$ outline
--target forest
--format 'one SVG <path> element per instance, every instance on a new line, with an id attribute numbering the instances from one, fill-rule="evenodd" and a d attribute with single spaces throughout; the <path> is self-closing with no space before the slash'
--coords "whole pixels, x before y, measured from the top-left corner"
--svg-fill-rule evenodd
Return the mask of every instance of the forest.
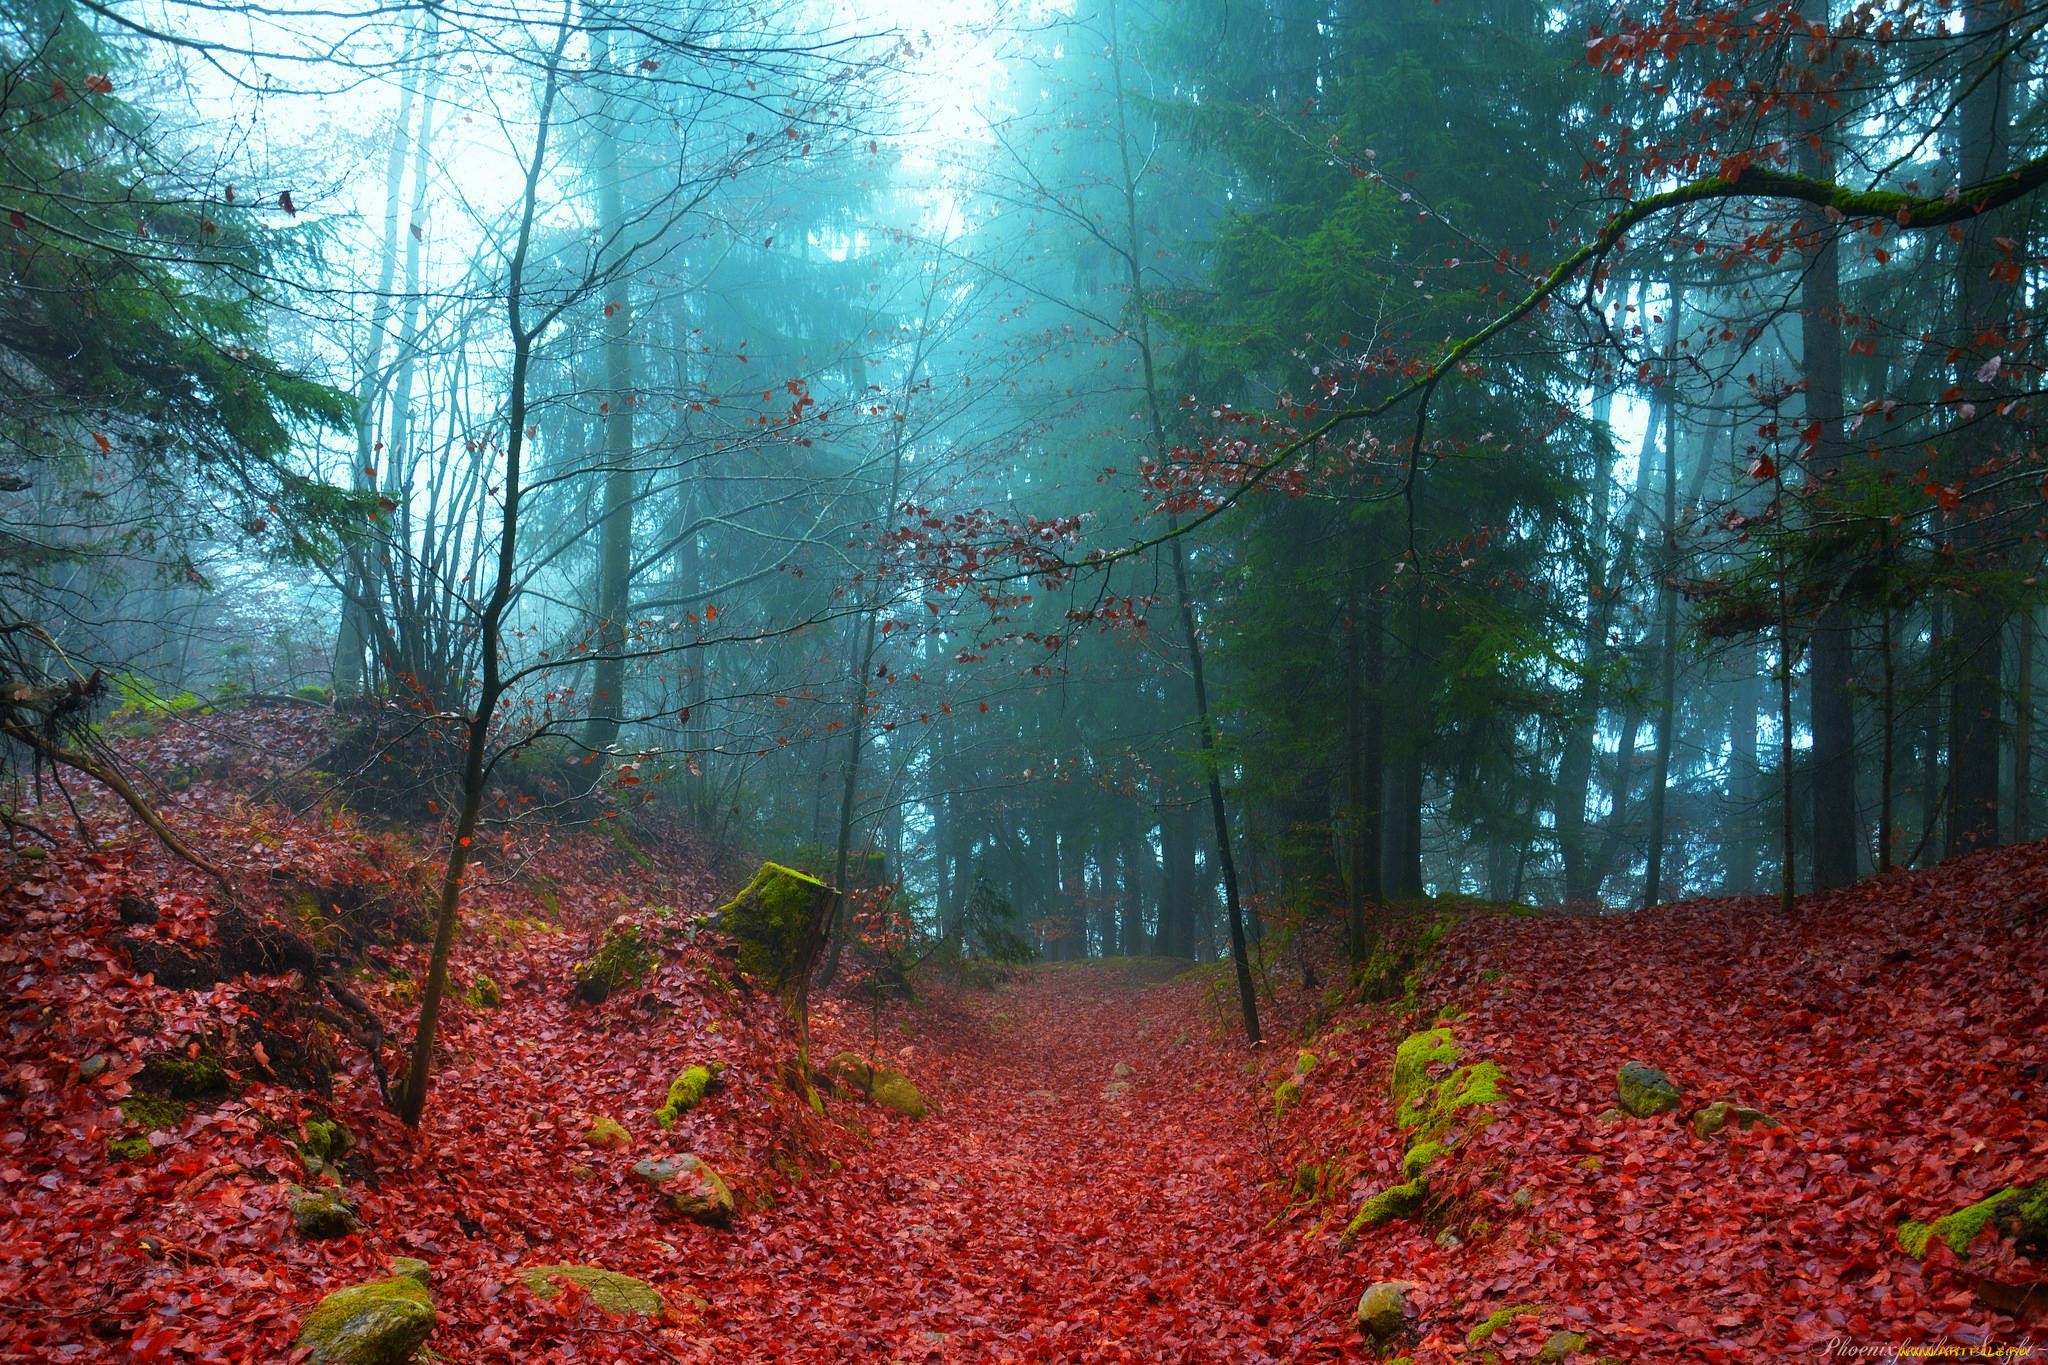
<path id="1" fill-rule="evenodd" d="M 2033 288 L 2048 281 L 2048 4 L 2025 0 L 753 0 L 0 0 L 0 1361 L 1638 1362 L 2029 1357 L 2048 1318 L 2048 757 L 2035 754 L 2048 620 L 2048 485 Z"/>

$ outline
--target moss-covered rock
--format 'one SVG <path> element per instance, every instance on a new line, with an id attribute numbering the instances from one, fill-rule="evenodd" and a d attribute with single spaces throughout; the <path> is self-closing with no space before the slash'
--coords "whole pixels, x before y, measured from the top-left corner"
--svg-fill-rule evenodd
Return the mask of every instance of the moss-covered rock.
<path id="1" fill-rule="evenodd" d="M 1742 1132 L 1755 1128 L 1775 1128 L 1781 1126 L 1778 1121 L 1764 1111 L 1730 1101 L 1716 1101 L 1695 1111 L 1691 1118 L 1691 1128 L 1697 1138 L 1705 1140 L 1717 1135 L 1732 1121 Z"/>
<path id="2" fill-rule="evenodd" d="M 135 1090 L 147 1095 L 187 1102 L 222 1097 L 232 1092 L 232 1082 L 221 1063 L 209 1053 L 202 1051 L 195 1055 L 185 1054 L 160 1056 L 149 1058 L 132 1083 Z"/>
<path id="3" fill-rule="evenodd" d="M 915 1086 L 904 1073 L 871 1062 L 850 1051 L 837 1054 L 826 1064 L 824 1073 L 835 1085 L 861 1094 L 872 1102 L 913 1119 L 921 1119 L 927 1115 L 928 1107 Z M 1112 1082 L 1105 1089 L 1105 1096 L 1112 1098 L 1128 1089 L 1127 1082 Z M 1111 1087 L 1122 1087 L 1112 1094 Z"/>
<path id="4" fill-rule="evenodd" d="M 1406 1107 L 1430 1085 L 1432 1068 L 1436 1066 L 1455 1066 L 1461 1054 L 1449 1027 L 1438 1027 L 1411 1035 L 1398 1045 L 1390 1080 L 1390 1094 L 1398 1110 Z"/>
<path id="5" fill-rule="evenodd" d="M 631 1144 L 631 1134 L 623 1125 L 608 1116 L 597 1115 L 591 1117 L 581 1140 L 585 1145 L 610 1150 L 623 1149 Z"/>
<path id="6" fill-rule="evenodd" d="M 1468 1332 L 1468 1347 L 1479 1347 L 1520 1318 L 1542 1312 L 1545 1306 L 1539 1302 L 1506 1306 L 1495 1311 Z"/>
<path id="7" fill-rule="evenodd" d="M 1469 1117 L 1464 1111 L 1499 1102 L 1503 1097 L 1499 1086 L 1505 1074 L 1490 1060 L 1458 1067 L 1411 1098 L 1396 1114 L 1399 1127 L 1412 1132 L 1417 1143 L 1436 1140 Z"/>
<path id="8" fill-rule="evenodd" d="M 108 1154 L 115 1159 L 127 1161 L 148 1160 L 154 1158 L 155 1150 L 147 1136 L 131 1136 L 124 1138 L 113 1138 L 108 1140 L 107 1147 Z"/>
<path id="9" fill-rule="evenodd" d="M 408 1365 L 433 1329 L 437 1319 L 426 1287 L 410 1274 L 398 1274 L 389 1278 L 349 1287 L 325 1296 L 303 1319 L 296 1345 L 309 1350 L 308 1361 L 328 1365 Z"/>
<path id="10" fill-rule="evenodd" d="M 1404 1329 L 1407 1306 L 1406 1285 L 1399 1282 L 1382 1282 L 1369 1287 L 1362 1296 L 1354 1315 L 1356 1325 L 1377 1343 L 1383 1344 L 1396 1338 Z"/>
<path id="11" fill-rule="evenodd" d="M 2015 1238 L 2022 1246 L 2032 1250 L 2048 1249 L 2048 1179 L 2033 1184 L 2012 1186 L 1933 1221 L 1911 1221 L 1901 1225 L 1895 1234 L 1900 1248 L 1917 1259 L 1924 1259 L 1933 1241 L 1938 1239 L 1959 1257 L 1967 1257 L 1971 1245 L 1987 1227 L 1995 1227 L 1998 1232 Z"/>
<path id="12" fill-rule="evenodd" d="M 1368 1198 L 1347 1226 L 1343 1235 L 1347 1242 L 1365 1228 L 1413 1217 L 1422 1211 L 1428 1200 L 1428 1182 L 1426 1177 L 1419 1176 L 1403 1183 L 1392 1186 Z"/>
<path id="13" fill-rule="evenodd" d="M 1305 1049 L 1299 1052 L 1293 1068 L 1276 1086 L 1273 1101 L 1273 1116 L 1276 1120 L 1281 1118 L 1298 1102 L 1306 1079 L 1318 1064 L 1316 1053 Z"/>
<path id="14" fill-rule="evenodd" d="M 1552 1334 L 1534 1359 L 1533 1365 L 1562 1365 L 1573 1356 L 1584 1352 L 1587 1346 L 1587 1338 L 1583 1334 L 1565 1330 L 1561 1330 Z"/>
<path id="15" fill-rule="evenodd" d="M 333 1239 L 350 1235 L 358 1226 L 356 1215 L 339 1190 L 329 1187 L 310 1189 L 294 1185 L 289 1189 L 289 1209 L 294 1225 L 301 1235 L 311 1240 Z"/>
<path id="16" fill-rule="evenodd" d="M 782 865 L 766 861 L 749 884 L 716 911 L 715 921 L 736 941 L 739 968 L 778 993 L 793 988 L 820 945 L 826 914 L 835 893 L 821 880 Z"/>
<path id="17" fill-rule="evenodd" d="M 118 1102 L 118 1107 L 126 1119 L 145 1132 L 172 1131 L 179 1127 L 186 1115 L 189 1107 L 182 1101 L 154 1095 L 133 1093 Z"/>
<path id="18" fill-rule="evenodd" d="M 1639 1118 L 1650 1117 L 1677 1109 L 1682 1104 L 1682 1092 L 1665 1072 L 1645 1064 L 1631 1062 L 1618 1069 L 1616 1082 L 1619 1105 L 1626 1113 Z"/>
<path id="19" fill-rule="evenodd" d="M 391 1258 L 390 1267 L 393 1275 L 413 1279 L 423 1288 L 429 1288 L 431 1283 L 431 1268 L 429 1263 L 423 1259 L 412 1257 L 398 1256 Z"/>
<path id="20" fill-rule="evenodd" d="M 611 995 L 638 985 L 652 973 L 658 961 L 658 951 L 646 938 L 639 926 L 629 923 L 616 923 L 609 928 L 596 951 L 575 969 L 575 998 L 591 1003 L 600 1003 Z"/>
<path id="21" fill-rule="evenodd" d="M 478 973 L 473 978 L 462 996 L 464 1003 L 474 1009 L 495 1010 L 502 1005 L 502 990 L 496 981 L 486 974 Z"/>
<path id="22" fill-rule="evenodd" d="M 655 1112 L 655 1122 L 663 1130 L 672 1129 L 682 1114 L 698 1106 L 709 1091 L 718 1086 L 718 1073 L 723 1070 L 723 1064 L 714 1062 L 709 1065 L 693 1065 L 684 1069 L 672 1082 L 664 1102 Z"/>
<path id="23" fill-rule="evenodd" d="M 1402 1168 L 1405 1179 L 1413 1180 L 1425 1173 L 1448 1148 L 1448 1144 L 1432 1141 L 1419 1143 L 1409 1148 L 1403 1156 Z"/>
<path id="24" fill-rule="evenodd" d="M 642 1280 L 597 1266 L 551 1264 L 524 1268 L 517 1272 L 520 1280 L 529 1290 L 544 1298 L 557 1298 L 563 1291 L 558 1281 L 572 1283 L 582 1288 L 597 1307 L 607 1313 L 623 1316 L 659 1317 L 663 1308 L 662 1296 L 654 1286 Z"/>
<path id="25" fill-rule="evenodd" d="M 355 1146 L 354 1134 L 337 1120 L 315 1117 L 306 1120 L 303 1126 L 303 1136 L 298 1146 L 301 1160 L 309 1175 L 316 1178 L 340 1171 L 343 1159 Z"/>
<path id="26" fill-rule="evenodd" d="M 730 1224 L 736 1207 L 733 1194 L 725 1181 L 709 1164 L 692 1154 L 671 1159 L 651 1158 L 635 1163 L 632 1174 L 655 1189 L 666 1203 L 677 1212 L 695 1221 L 714 1226 Z"/>

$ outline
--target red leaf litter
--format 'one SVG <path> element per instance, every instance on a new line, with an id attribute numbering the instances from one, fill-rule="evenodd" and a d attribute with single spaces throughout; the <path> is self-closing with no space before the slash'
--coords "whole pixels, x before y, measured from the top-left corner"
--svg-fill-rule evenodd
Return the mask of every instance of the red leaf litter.
<path id="1" fill-rule="evenodd" d="M 297 979 L 242 977 L 181 991 L 138 974 L 125 938 L 203 949 L 218 914 L 205 881 L 103 805 L 86 807 L 100 847 L 67 836 L 35 855 L 1 858 L 0 1359 L 12 1361 L 292 1361 L 299 1318 L 327 1291 L 386 1275 L 395 1255 L 428 1260 L 439 1322 L 427 1346 L 446 1362 L 669 1361 L 1314 1361 L 1376 1358 L 1352 1317 L 1362 1290 L 1385 1279 L 1408 1285 L 1408 1332 L 1384 1353 L 1426 1361 L 1531 1360 L 1559 1330 L 1587 1336 L 1583 1361 L 1792 1361 L 1907 1347 L 2020 1348 L 2041 1330 L 2044 1267 L 1990 1229 L 1959 1258 L 1941 1247 L 1923 1265 L 1897 1249 L 1895 1230 L 2048 1173 L 2048 844 L 2001 850 L 1811 899 L 1790 919 L 1760 901 L 1702 901 L 1601 921 L 1466 912 L 1405 1001 L 1370 1007 L 1302 987 L 1301 948 L 1278 952 L 1268 971 L 1279 1041 L 1254 1058 L 1231 1029 L 1229 983 L 1212 968 L 1172 979 L 1158 962 L 1046 965 L 985 988 L 928 985 L 916 1006 L 830 997 L 819 1006 L 814 1052 L 853 1048 L 910 1074 L 935 1111 L 914 1122 L 842 1093 L 817 1117 L 787 1082 L 795 1042 L 772 999 L 737 978 L 713 935 L 681 930 L 735 884 L 678 835 L 645 866 L 597 832 L 528 826 L 487 851 L 452 973 L 458 989 L 485 973 L 503 987 L 502 1009 L 450 1003 L 427 1122 L 413 1134 L 387 1116 L 359 1045 L 334 1038 L 331 1095 L 290 1086 L 261 1028 Z M 144 758 L 215 764 L 166 808 L 249 889 L 289 878 L 355 882 L 413 896 L 431 880 L 432 839 L 288 812 L 245 795 L 307 752 L 302 720 L 250 707 L 233 724 L 271 754 L 264 769 L 197 721 L 169 726 Z M 1361 1200 L 1402 1177 L 1387 1074 L 1399 1038 L 1442 1017 L 1467 1055 L 1501 1067 L 1503 1097 L 1433 1171 L 1428 1214 L 1339 1237 Z M 235 1075 L 232 1095 L 199 1101 L 146 1161 L 112 1159 L 107 1140 L 135 1134 L 116 1108 L 148 1057 L 187 1053 L 217 1048 Z M 361 1230 L 335 1241 L 302 1240 L 285 1210 L 304 1121 L 338 1116 L 362 1139 L 346 1171 Z M 731 1179 L 743 1209 L 730 1230 L 681 1221 L 628 1175 L 635 1159 L 696 1152 Z M 570 999 L 573 966 L 620 914 L 666 942 L 653 983 L 592 1007 Z M 515 1278 L 521 1266 L 595 1264 L 654 1283 L 668 1304 L 660 1319 L 610 1316 L 576 1290 L 543 1300 Z M 1687 1092 L 1681 1112 L 1601 1123 L 1626 1061 L 1660 1066 Z M 403 1038 L 422 948 L 374 949 L 360 990 Z M 666 1133 L 651 1118 L 681 1068 L 717 1060 L 726 1083 Z M 1782 1125 L 1695 1139 L 1684 1114 L 1720 1097 L 1760 1106 Z M 1300 1047 L 1316 1054 L 1295 1104 L 1276 1115 L 1272 1094 Z M 597 1113 L 632 1131 L 624 1150 L 583 1143 Z M 156 925 L 122 926 L 116 906 L 133 893 L 155 901 Z M 1469 1333 L 1503 1307 L 1531 1306 L 1479 1343 Z"/>

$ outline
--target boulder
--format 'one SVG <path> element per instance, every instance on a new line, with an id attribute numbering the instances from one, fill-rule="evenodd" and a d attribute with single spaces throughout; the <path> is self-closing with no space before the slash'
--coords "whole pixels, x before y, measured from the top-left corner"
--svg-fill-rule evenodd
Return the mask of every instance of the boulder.
<path id="1" fill-rule="evenodd" d="M 296 1345 L 310 1352 L 306 1360 L 324 1365 L 408 1365 L 435 1326 L 436 1316 L 426 1287 L 412 1274 L 398 1274 L 389 1278 L 353 1286 L 328 1294 L 303 1318 Z"/>
<path id="2" fill-rule="evenodd" d="M 559 1281 L 572 1283 L 582 1288 L 597 1307 L 606 1313 L 623 1316 L 659 1317 L 663 1307 L 662 1295 L 654 1286 L 642 1280 L 597 1266 L 558 1264 L 526 1267 L 517 1272 L 519 1280 L 531 1291 L 543 1298 L 556 1298 L 563 1292 Z"/>
<path id="3" fill-rule="evenodd" d="M 1695 1136 L 1703 1140 L 1713 1137 L 1733 1121 L 1742 1132 L 1754 1128 L 1773 1128 L 1781 1126 L 1778 1121 L 1764 1111 L 1730 1101 L 1716 1101 L 1694 1112 L 1691 1118 L 1691 1127 Z"/>
<path id="4" fill-rule="evenodd" d="M 1645 1064 L 1630 1062 L 1617 1071 L 1617 1091 L 1620 1107 L 1627 1113 L 1640 1119 L 1676 1110 L 1682 1102 L 1682 1091 L 1663 1071 Z"/>
<path id="5" fill-rule="evenodd" d="M 1346 1228 L 1343 1237 L 1347 1242 L 1362 1229 L 1412 1217 L 1421 1211 L 1428 1199 L 1429 1188 L 1426 1176 L 1419 1176 L 1403 1183 L 1392 1186 L 1367 1199 Z"/>
<path id="6" fill-rule="evenodd" d="M 358 1227 L 356 1215 L 339 1190 L 330 1188 L 308 1189 L 293 1184 L 289 1191 L 289 1209 L 294 1225 L 302 1236 L 312 1240 L 332 1239 L 351 1235 Z"/>
<path id="7" fill-rule="evenodd" d="M 836 1085 L 860 1093 L 872 1102 L 912 1119 L 921 1119 L 927 1115 L 928 1108 L 919 1091 L 904 1073 L 872 1063 L 851 1051 L 838 1053 L 826 1064 L 825 1073 Z M 1109 1086 L 1121 1085 L 1128 1090 L 1128 1082 L 1112 1082 Z M 1105 1096 L 1110 1094 L 1109 1087 L 1105 1087 Z"/>
<path id="8" fill-rule="evenodd" d="M 1371 1286 L 1362 1296 L 1355 1313 L 1356 1325 L 1377 1343 L 1383 1344 L 1395 1338 L 1404 1330 L 1407 1305 L 1406 1285 L 1399 1282 L 1383 1282 Z"/>
<path id="9" fill-rule="evenodd" d="M 639 926 L 629 923 L 615 923 L 607 931 L 595 952 L 575 969 L 573 994 L 577 999 L 590 1003 L 600 1003 L 611 995 L 640 984 L 652 972 L 658 961 L 658 952 L 645 938 Z"/>
<path id="10" fill-rule="evenodd" d="M 631 1134 L 622 1124 L 605 1115 L 594 1115 L 589 1118 L 588 1127 L 580 1139 L 584 1145 L 609 1150 L 623 1149 L 631 1144 Z"/>
<path id="11" fill-rule="evenodd" d="M 731 1222 L 736 1203 L 729 1187 L 712 1167 L 693 1154 L 672 1158 L 652 1158 L 640 1161 L 632 1167 L 632 1175 L 653 1187 L 671 1208 L 692 1220 L 712 1226 L 725 1226 Z"/>
<path id="12" fill-rule="evenodd" d="M 1562 1365 L 1572 1357 L 1584 1351 L 1587 1345 L 1587 1339 L 1583 1334 L 1561 1330 L 1552 1334 L 1534 1359 L 1534 1365 Z"/>

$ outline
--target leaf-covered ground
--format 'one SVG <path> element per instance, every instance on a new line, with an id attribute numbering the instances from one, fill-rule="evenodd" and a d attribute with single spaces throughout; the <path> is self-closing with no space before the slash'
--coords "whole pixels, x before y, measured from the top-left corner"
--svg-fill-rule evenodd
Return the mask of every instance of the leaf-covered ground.
<path id="1" fill-rule="evenodd" d="M 2024 1286 L 2043 1271 L 1988 1233 L 1963 1261 L 1940 1248 L 1925 1266 L 1896 1249 L 1894 1230 L 2048 1171 L 2048 844 L 2007 850 L 1814 900 L 1789 921 L 1761 902 L 1703 902 L 1597 922 L 1467 912 L 1405 999 L 1364 1007 L 1300 985 L 1302 962 L 1283 952 L 1271 967 L 1277 1039 L 1255 1060 L 1234 1040 L 1227 985 L 1211 971 L 1170 980 L 1157 962 L 1043 966 L 989 988 L 930 987 L 919 1009 L 827 999 L 815 1049 L 855 1048 L 910 1073 L 937 1111 L 915 1123 L 840 1093 L 820 1119 L 785 1082 L 793 1042 L 771 1002 L 732 977 L 714 942 L 676 930 L 731 888 L 685 845 L 636 853 L 588 831 L 522 835 L 494 851 L 455 970 L 457 986 L 495 980 L 502 1005 L 453 1004 L 429 1122 L 412 1135 L 385 1116 L 358 1046 L 329 1039 L 338 1070 L 326 1098 L 287 1082 L 289 1035 L 265 1030 L 295 986 L 291 977 L 239 977 L 191 991 L 144 979 L 125 940 L 204 949 L 216 919 L 204 882 L 102 809 L 98 853 L 69 838 L 40 857 L 0 856 L 0 1360 L 289 1360 L 298 1317 L 325 1291 L 384 1274 L 396 1254 L 431 1261 L 439 1322 L 430 1346 L 449 1361 L 1273 1361 L 1369 1358 L 1351 1315 L 1365 1286 L 1386 1279 L 1410 1285 L 1406 1351 L 1418 1361 L 1527 1360 L 1560 1328 L 1586 1334 L 1588 1362 L 1797 1359 L 1843 1344 L 2020 1342 L 2029 1324 L 1981 1301 L 1980 1281 Z M 263 772 L 208 756 L 221 739 L 195 723 L 153 741 L 196 768 L 173 815 L 252 888 L 344 881 L 400 892 L 419 874 L 413 842 L 243 800 Z M 1444 1018 L 1466 1055 L 1503 1069 L 1502 1097 L 1436 1167 L 1424 1216 L 1339 1236 L 1362 1199 L 1402 1178 L 1387 1072 L 1399 1038 Z M 363 1229 L 338 1241 L 302 1241 L 284 1207 L 306 1118 L 340 1116 L 363 1140 L 345 1168 Z M 112 1158 L 107 1141 L 136 1134 L 116 1107 L 150 1057 L 188 1055 L 199 1042 L 230 1065 L 233 1094 L 203 1098 L 141 1158 Z M 1602 1123 L 1623 1061 L 1659 1065 L 1697 1102 L 1732 1097 L 1768 1110 L 1783 1126 L 1695 1139 L 1682 1115 Z M 622 913 L 668 940 L 653 984 L 592 1006 L 572 1001 L 568 981 L 596 931 Z M 689 1151 L 730 1175 L 744 1210 L 729 1231 L 669 1215 L 627 1173 L 636 1158 Z M 612 1317 L 574 1291 L 546 1301 L 515 1282 L 516 1269 L 543 1263 L 599 1264 L 655 1283 L 669 1303 L 661 1320 Z M 404 1032 L 418 947 L 376 949 L 361 991 Z M 651 1118 L 679 1069 L 716 1060 L 727 1083 L 666 1133 Z M 258 711 L 235 726 L 286 753 L 299 723 Z M 597 1113 L 632 1131 L 626 1150 L 584 1143 Z M 160 912 L 153 926 L 121 925 L 121 901 L 141 894 Z M 1475 1346 L 1468 1335 L 1499 1309 L 1539 1304 Z M 1276 1106 L 1302 1048 L 1316 1058 Z"/>

